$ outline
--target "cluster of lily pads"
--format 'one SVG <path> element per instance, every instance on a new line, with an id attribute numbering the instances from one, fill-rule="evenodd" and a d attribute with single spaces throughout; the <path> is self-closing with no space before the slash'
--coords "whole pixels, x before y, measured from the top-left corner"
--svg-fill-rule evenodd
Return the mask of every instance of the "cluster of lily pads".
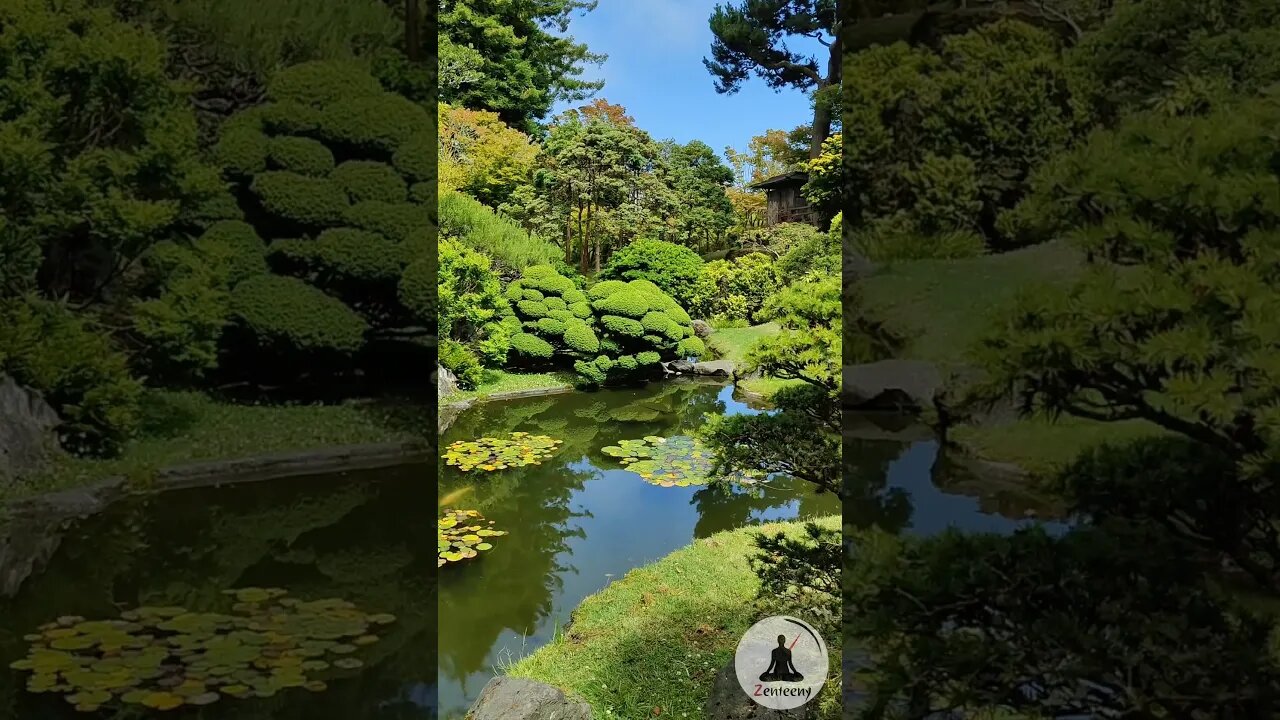
<path id="1" fill-rule="evenodd" d="M 636 473 L 647 482 L 663 487 L 683 487 L 708 484 L 713 478 L 733 481 L 742 484 L 754 484 L 761 475 L 755 472 L 746 472 L 729 475 L 718 475 L 714 473 L 715 457 L 713 451 L 698 439 L 690 436 L 676 436 L 667 438 L 655 436 L 646 436 L 637 440 L 621 440 L 617 446 L 607 446 L 601 449 L 607 455 L 617 458 L 629 470 Z"/>
<path id="2" fill-rule="evenodd" d="M 457 562 L 476 557 L 479 552 L 491 549 L 493 545 L 486 539 L 508 534 L 506 532 L 492 529 L 493 521 L 488 521 L 476 510 L 448 510 L 438 522 L 439 533 L 438 550 L 438 568 L 450 562 Z"/>
<path id="3" fill-rule="evenodd" d="M 490 472 L 510 468 L 539 464 L 556 450 L 563 441 L 543 435 L 532 435 L 526 432 L 512 432 L 509 440 L 487 436 L 474 440 L 454 442 L 446 448 L 445 458 L 448 465 L 458 467 L 463 473 L 476 469 Z"/>
<path id="4" fill-rule="evenodd" d="M 347 601 L 336 599 L 305 601 L 290 597 L 281 589 L 246 588 L 224 591 L 235 600 L 230 613 L 193 612 L 181 607 L 144 607 L 124 612 L 114 620 L 89 620 L 76 616 L 65 616 L 39 627 L 37 632 L 24 637 L 30 644 L 27 657 L 11 664 L 12 669 L 32 672 L 26 688 L 34 693 L 61 693 L 78 711 L 93 712 L 112 703 L 134 704 L 161 711 L 187 706 L 206 706 L 224 698 L 268 697 L 288 688 L 303 688 L 317 693 L 328 687 L 317 675 L 331 669 L 354 670 L 364 663 L 352 656 L 358 648 L 378 641 L 374 628 L 396 621 L 392 614 L 365 614 Z"/>

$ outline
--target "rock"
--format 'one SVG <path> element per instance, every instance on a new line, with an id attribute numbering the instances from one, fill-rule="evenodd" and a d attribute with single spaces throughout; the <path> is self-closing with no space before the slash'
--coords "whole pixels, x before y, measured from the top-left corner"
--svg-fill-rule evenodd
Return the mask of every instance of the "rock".
<path id="1" fill-rule="evenodd" d="M 496 677 L 488 683 L 467 715 L 468 720 L 592 720 L 592 709 L 583 702 L 569 698 L 559 689 L 533 680 L 511 677 Z"/>
<path id="2" fill-rule="evenodd" d="M 751 700 L 744 692 L 737 679 L 734 664 L 731 660 L 716 676 L 705 706 L 705 714 L 708 720 L 810 720 L 817 717 L 818 700 L 813 700 L 798 708 L 787 710 L 777 710 L 764 707 Z"/>
<path id="3" fill-rule="evenodd" d="M 885 410 L 917 412 L 934 408 L 935 397 L 942 391 L 944 384 L 942 373 L 931 363 L 920 361 L 894 359 L 859 365 L 844 367 L 844 407 L 857 410 Z"/>
<path id="4" fill-rule="evenodd" d="M 714 331 L 712 327 L 709 324 L 702 320 L 694 319 L 692 322 L 692 326 L 695 332 L 695 335 L 700 338 L 705 338 L 711 335 Z"/>
<path id="5" fill-rule="evenodd" d="M 0 479 L 18 477 L 36 472 L 42 468 L 58 446 L 54 430 L 61 422 L 58 415 L 39 393 L 20 386 L 8 375 L 0 375 Z"/>
<path id="6" fill-rule="evenodd" d="M 733 377 L 735 370 L 735 365 L 732 361 L 724 360 L 692 363 L 690 372 L 695 375 L 725 377 Z"/>
<path id="7" fill-rule="evenodd" d="M 438 400 L 457 391 L 458 387 L 457 379 L 452 372 L 438 365 L 436 373 L 436 381 L 438 388 Z"/>
<path id="8" fill-rule="evenodd" d="M 671 372 L 682 374 L 690 374 L 694 372 L 694 363 L 683 360 L 677 360 L 667 364 Z"/>

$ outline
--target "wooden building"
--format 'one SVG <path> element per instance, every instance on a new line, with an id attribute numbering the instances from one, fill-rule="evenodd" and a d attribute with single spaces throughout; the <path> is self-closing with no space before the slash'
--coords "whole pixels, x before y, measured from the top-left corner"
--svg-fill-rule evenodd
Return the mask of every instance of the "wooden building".
<path id="1" fill-rule="evenodd" d="M 801 190 L 808 180 L 808 173 L 803 171 L 790 171 L 750 184 L 750 188 L 765 190 L 767 203 L 766 216 L 766 225 L 771 226 L 791 222 L 819 225 L 821 220 L 817 211 L 810 207 Z"/>

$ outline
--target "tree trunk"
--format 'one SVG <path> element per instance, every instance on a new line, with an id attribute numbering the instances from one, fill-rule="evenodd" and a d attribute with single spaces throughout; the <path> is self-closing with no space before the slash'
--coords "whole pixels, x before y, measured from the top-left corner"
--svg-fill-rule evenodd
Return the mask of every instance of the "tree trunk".
<path id="1" fill-rule="evenodd" d="M 416 62 L 421 59 L 422 42 L 421 37 L 421 21 L 418 0 L 405 0 L 405 33 L 406 55 L 410 61 Z"/>
<path id="2" fill-rule="evenodd" d="M 811 136 L 811 144 L 809 156 L 811 160 L 816 159 L 821 155 L 822 144 L 831 135 L 832 119 L 830 104 L 826 102 L 815 102 Z M 825 79 L 815 91 L 815 95 L 832 86 L 839 88 L 841 83 L 841 71 L 842 65 L 840 37 L 837 35 L 830 48 L 828 64 L 828 71 Z"/>

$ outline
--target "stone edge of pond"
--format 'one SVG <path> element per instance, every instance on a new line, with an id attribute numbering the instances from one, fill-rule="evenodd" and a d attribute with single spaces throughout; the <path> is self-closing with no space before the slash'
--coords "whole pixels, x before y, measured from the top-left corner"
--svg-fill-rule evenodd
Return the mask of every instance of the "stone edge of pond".
<path id="1" fill-rule="evenodd" d="M 133 483 L 123 476 L 110 477 L 87 485 L 14 500 L 0 505 L 0 511 L 11 518 L 55 515 L 63 517 L 96 513 L 114 501 L 129 494 L 145 494 L 174 490 L 220 486 L 320 473 L 371 469 L 415 461 L 427 462 L 435 457 L 429 446 L 419 442 L 398 442 L 347 446 L 266 454 L 241 458 L 184 463 L 160 469 L 151 482 L 144 484 Z"/>
<path id="2" fill-rule="evenodd" d="M 486 395 L 456 401 L 443 403 L 438 406 L 438 434 L 443 434 L 462 412 L 479 403 L 496 402 L 551 395 L 566 394 L 580 391 L 572 386 L 565 385 L 549 387 L 517 390 L 501 391 Z"/>

